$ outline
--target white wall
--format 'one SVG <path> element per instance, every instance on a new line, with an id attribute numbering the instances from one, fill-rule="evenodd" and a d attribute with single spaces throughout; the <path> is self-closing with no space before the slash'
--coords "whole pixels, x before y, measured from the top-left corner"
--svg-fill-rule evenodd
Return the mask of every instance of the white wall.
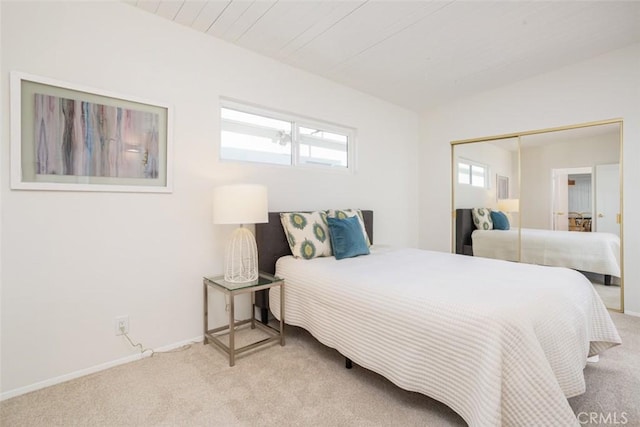
<path id="1" fill-rule="evenodd" d="M 634 261 L 640 258 L 640 224 L 633 220 L 633 213 L 640 209 L 640 196 L 636 183 L 640 182 L 640 168 L 635 166 L 640 156 L 640 55 L 640 43 L 567 67 L 428 111 L 423 114 L 421 154 L 422 159 L 420 197 L 420 244 L 423 248 L 450 251 L 450 229 L 442 226 L 451 222 L 450 202 L 451 186 L 444 178 L 450 176 L 450 141 L 552 127 L 620 117 L 624 119 L 624 158 L 623 165 L 624 199 L 624 245 L 625 311 L 640 314 L 640 264 Z"/>
<path id="2" fill-rule="evenodd" d="M 416 246 L 418 182 L 419 115 L 167 21 L 120 2 L 1 2 L 1 89 L 8 88 L 11 69 L 135 97 L 166 102 L 174 107 L 174 190 L 172 194 L 151 194 L 12 191 L 9 187 L 9 99 L 3 89 L 1 135 L 2 258 L 1 291 L 2 397 L 6 397 L 123 360 L 136 353 L 123 338 L 114 336 L 114 317 L 129 314 L 131 336 L 152 349 L 195 338 L 202 334 L 202 276 L 221 272 L 224 244 L 233 227 L 211 225 L 211 189 L 220 183 L 265 183 L 269 188 L 270 210 L 360 207 L 375 210 L 375 241 L 398 245 Z M 357 174 L 350 174 L 217 162 L 219 137 L 218 100 L 220 95 L 357 128 Z M 223 298 L 219 295 L 211 301 L 212 326 L 225 323 Z"/>

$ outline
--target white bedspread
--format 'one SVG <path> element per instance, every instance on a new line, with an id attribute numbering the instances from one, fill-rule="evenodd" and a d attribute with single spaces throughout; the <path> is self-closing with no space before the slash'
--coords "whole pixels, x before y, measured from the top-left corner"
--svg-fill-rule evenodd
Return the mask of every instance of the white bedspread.
<path id="1" fill-rule="evenodd" d="M 589 282 L 579 273 L 568 269 L 547 267 L 412 249 L 373 251 L 371 255 L 337 261 L 332 257 L 305 260 L 283 257 L 278 261 L 276 274 L 285 278 L 285 322 L 308 330 L 322 343 L 335 349 L 358 364 L 381 374 L 402 388 L 423 393 L 448 405 L 473 426 L 569 426 L 578 424 L 566 398 L 583 393 L 585 389 L 583 370 L 586 358 L 621 342 L 616 329 L 606 309 Z M 275 288 L 270 291 L 270 303 L 274 313 L 279 313 L 279 291 Z"/>
<path id="2" fill-rule="evenodd" d="M 620 239 L 616 234 L 597 232 L 572 232 L 522 228 L 522 262 L 533 264 L 552 266 L 560 266 L 578 270 L 620 277 Z M 514 261 L 518 261 L 518 230 L 475 230 L 472 234 L 474 256 Z"/>

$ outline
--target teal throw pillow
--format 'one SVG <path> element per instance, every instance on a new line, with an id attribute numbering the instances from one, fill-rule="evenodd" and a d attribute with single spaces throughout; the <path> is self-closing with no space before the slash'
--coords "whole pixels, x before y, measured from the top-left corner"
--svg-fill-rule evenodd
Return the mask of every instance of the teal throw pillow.
<path id="1" fill-rule="evenodd" d="M 372 246 L 371 245 L 366 229 L 364 222 L 364 218 L 361 209 L 343 209 L 339 210 L 335 209 L 329 209 L 327 212 L 328 217 L 342 219 L 349 217 L 357 216 L 359 221 L 366 241 L 368 246 Z"/>
<path id="2" fill-rule="evenodd" d="M 498 211 L 494 211 L 492 210 L 490 214 L 493 224 L 493 229 L 498 230 L 509 230 L 510 226 L 508 218 L 504 212 Z"/>
<path id="3" fill-rule="evenodd" d="M 370 252 L 361 227 L 358 217 L 355 216 L 342 219 L 327 217 L 332 248 L 332 252 L 337 260 L 346 258 L 355 257 L 361 255 L 368 255 Z"/>

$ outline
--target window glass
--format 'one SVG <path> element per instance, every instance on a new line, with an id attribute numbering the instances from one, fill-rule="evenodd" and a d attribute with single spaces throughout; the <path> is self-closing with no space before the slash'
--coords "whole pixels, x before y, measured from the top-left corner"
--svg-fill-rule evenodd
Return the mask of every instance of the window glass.
<path id="1" fill-rule="evenodd" d="M 485 168 L 480 166 L 474 165 L 472 165 L 471 168 L 472 172 L 471 177 L 471 184 L 472 186 L 481 187 L 485 187 Z"/>
<path id="2" fill-rule="evenodd" d="M 229 160 L 236 160 L 288 165 L 292 164 L 292 152 L 291 139 L 292 123 L 226 108 L 221 108 L 221 158 Z"/>
<path id="3" fill-rule="evenodd" d="M 470 165 L 463 163 L 458 163 L 458 182 L 461 184 L 470 184 L 471 181 L 470 176 Z"/>
<path id="4" fill-rule="evenodd" d="M 355 132 L 351 129 L 315 121 L 301 120 L 294 116 L 249 106 L 243 106 L 236 103 L 223 101 L 221 109 L 221 138 L 220 159 L 256 162 L 282 165 L 326 167 L 349 170 L 353 147 L 353 136 Z"/>
<path id="5" fill-rule="evenodd" d="M 326 131 L 316 128 L 302 127 L 301 125 L 298 129 L 299 141 L 299 159 L 300 163 L 322 165 L 334 167 L 342 167 L 346 168 L 348 165 L 348 136 Z"/>
<path id="6" fill-rule="evenodd" d="M 459 161 L 457 165 L 458 171 L 458 183 L 463 184 L 468 184 L 477 187 L 487 188 L 488 179 L 487 181 L 488 168 L 483 165 L 472 163 L 468 161 Z"/>

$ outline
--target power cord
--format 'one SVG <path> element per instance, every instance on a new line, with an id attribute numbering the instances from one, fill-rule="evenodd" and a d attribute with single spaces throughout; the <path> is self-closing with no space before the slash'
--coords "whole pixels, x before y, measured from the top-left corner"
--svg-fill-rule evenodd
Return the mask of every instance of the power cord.
<path id="1" fill-rule="evenodd" d="M 152 357 L 155 353 L 152 349 L 144 348 L 142 344 L 140 343 L 134 343 L 126 332 L 125 332 L 123 327 L 120 328 L 122 334 L 127 340 L 132 347 L 138 347 L 140 351 L 141 355 L 148 351 L 151 352 L 150 357 Z"/>
<path id="2" fill-rule="evenodd" d="M 120 330 L 122 334 L 127 340 L 132 347 L 137 347 L 142 355 L 147 352 L 151 352 L 150 353 L 149 357 L 153 357 L 155 354 L 170 353 L 181 352 L 190 349 L 193 343 L 186 344 L 182 346 L 175 349 L 164 351 L 155 351 L 151 349 L 145 347 L 140 343 L 134 343 L 125 330 L 121 325 Z"/>

